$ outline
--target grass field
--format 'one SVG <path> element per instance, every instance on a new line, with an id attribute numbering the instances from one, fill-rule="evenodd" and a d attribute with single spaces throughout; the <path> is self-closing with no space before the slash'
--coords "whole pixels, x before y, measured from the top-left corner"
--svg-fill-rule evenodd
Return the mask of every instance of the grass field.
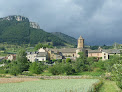
<path id="1" fill-rule="evenodd" d="M 99 92 L 118 92 L 122 92 L 122 91 L 120 91 L 120 90 L 117 86 L 115 82 L 116 81 L 105 80 L 103 85 L 100 89 Z"/>
<path id="2" fill-rule="evenodd" d="M 0 92 L 88 92 L 89 89 L 93 87 L 91 86 L 95 83 L 99 82 L 99 80 L 97 79 L 63 79 L 59 80 L 59 79 L 57 80 L 46 80 L 32 81 L 28 82 L 14 83 L 0 84 Z"/>

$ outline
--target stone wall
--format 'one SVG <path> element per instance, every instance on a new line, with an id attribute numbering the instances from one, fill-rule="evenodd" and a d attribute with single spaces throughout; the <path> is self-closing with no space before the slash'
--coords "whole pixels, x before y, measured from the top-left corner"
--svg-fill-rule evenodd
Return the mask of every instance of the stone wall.
<path id="1" fill-rule="evenodd" d="M 34 78 L 47 79 L 79 79 L 84 78 L 84 77 L 84 76 L 21 76 L 17 76 L 18 78 Z M 88 77 L 90 76 L 85 76 L 86 79 Z M 14 76 L 11 78 L 16 77 L 16 76 L 15 76 Z"/>

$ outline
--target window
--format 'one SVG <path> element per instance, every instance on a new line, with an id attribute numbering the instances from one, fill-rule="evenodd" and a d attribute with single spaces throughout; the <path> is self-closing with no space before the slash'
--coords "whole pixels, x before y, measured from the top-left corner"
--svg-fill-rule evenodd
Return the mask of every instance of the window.
<path id="1" fill-rule="evenodd" d="M 104 59 L 106 59 L 106 56 L 104 56 Z"/>

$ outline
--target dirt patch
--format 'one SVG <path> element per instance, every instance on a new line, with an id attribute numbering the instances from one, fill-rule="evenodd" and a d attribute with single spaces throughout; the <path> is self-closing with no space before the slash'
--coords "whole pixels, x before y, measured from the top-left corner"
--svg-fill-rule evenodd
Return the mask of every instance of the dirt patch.
<path id="1" fill-rule="evenodd" d="M 3 83 L 15 83 L 19 82 L 32 81 L 37 81 L 41 79 L 33 78 L 0 78 L 0 84 Z"/>

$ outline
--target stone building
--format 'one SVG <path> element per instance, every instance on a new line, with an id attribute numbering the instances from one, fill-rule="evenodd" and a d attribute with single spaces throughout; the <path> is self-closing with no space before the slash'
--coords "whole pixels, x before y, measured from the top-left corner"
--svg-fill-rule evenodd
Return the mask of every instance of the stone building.
<path id="1" fill-rule="evenodd" d="M 43 61 L 57 59 L 55 60 L 60 59 L 64 59 L 69 58 L 74 60 L 79 57 L 79 53 L 78 55 L 79 52 L 84 52 L 86 56 L 88 56 L 88 52 L 85 48 L 84 50 L 84 39 L 80 36 L 78 40 L 78 44 L 77 48 L 63 48 L 59 49 L 53 48 L 55 49 L 47 48 L 45 49 L 41 48 L 37 51 L 39 52 L 28 52 L 27 55 L 28 60 L 32 62 L 37 61 Z"/>
<path id="2" fill-rule="evenodd" d="M 41 48 L 36 52 L 27 52 L 27 57 L 26 55 L 27 59 L 31 62 L 40 61 L 45 61 L 50 58 L 48 58 L 48 53 L 45 49 Z"/>
<path id="3" fill-rule="evenodd" d="M 47 48 L 47 51 L 50 52 L 54 53 L 56 54 L 54 55 L 55 54 L 50 54 L 50 59 L 51 59 L 55 57 L 55 55 L 58 55 L 62 56 L 62 59 L 69 58 L 74 59 L 74 60 L 79 57 L 79 53 L 78 55 L 79 52 L 84 52 L 86 56 L 88 56 L 88 52 L 85 48 L 84 50 L 84 39 L 80 36 L 78 40 L 78 44 L 77 48 L 65 48 L 57 49 L 53 49 Z M 58 54 L 59 53 L 61 54 Z M 57 58 L 55 58 L 55 59 L 56 59 Z"/>
<path id="4" fill-rule="evenodd" d="M 106 50 L 99 47 L 98 50 L 90 50 L 89 48 L 88 53 L 88 57 L 97 57 L 98 61 L 99 59 L 106 60 L 107 60 L 111 57 L 109 56 L 116 55 L 120 55 L 120 50 L 118 49 L 108 49 Z"/>

